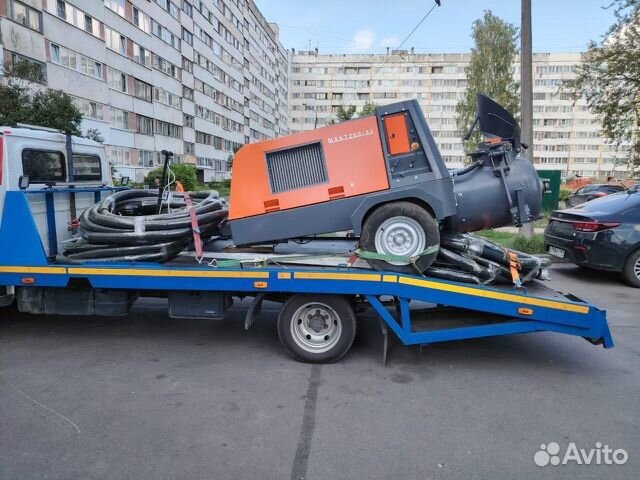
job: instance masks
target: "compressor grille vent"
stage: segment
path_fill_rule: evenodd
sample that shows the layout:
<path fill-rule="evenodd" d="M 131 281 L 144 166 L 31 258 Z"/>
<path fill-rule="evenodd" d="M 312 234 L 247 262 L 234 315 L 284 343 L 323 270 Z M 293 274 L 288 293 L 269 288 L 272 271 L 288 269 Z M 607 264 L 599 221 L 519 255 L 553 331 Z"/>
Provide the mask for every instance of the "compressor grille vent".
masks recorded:
<path fill-rule="evenodd" d="M 276 193 L 328 182 L 327 173 L 320 142 L 314 143 L 268 153 L 266 155 L 267 168 L 272 192 Z"/>

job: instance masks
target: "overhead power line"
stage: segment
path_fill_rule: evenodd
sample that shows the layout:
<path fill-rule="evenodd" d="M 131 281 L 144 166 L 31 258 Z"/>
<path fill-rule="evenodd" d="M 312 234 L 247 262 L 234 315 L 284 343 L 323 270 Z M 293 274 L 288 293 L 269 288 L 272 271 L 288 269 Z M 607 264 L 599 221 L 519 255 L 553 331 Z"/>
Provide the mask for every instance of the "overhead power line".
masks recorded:
<path fill-rule="evenodd" d="M 400 50 L 407 41 L 426 19 L 432 12 L 435 8 L 441 6 L 441 0 L 435 0 L 434 4 L 427 12 L 417 24 L 409 33 L 395 50 Z M 387 57 L 383 63 L 373 75 L 371 78 L 374 78 L 380 71 L 393 55 L 393 50 Z"/>

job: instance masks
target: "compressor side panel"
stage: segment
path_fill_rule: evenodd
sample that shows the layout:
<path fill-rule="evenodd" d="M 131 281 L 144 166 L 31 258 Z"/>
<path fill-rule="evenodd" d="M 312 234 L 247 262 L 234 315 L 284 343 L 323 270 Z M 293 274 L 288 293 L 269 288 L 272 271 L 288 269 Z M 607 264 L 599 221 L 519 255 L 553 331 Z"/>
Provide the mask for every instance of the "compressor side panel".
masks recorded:
<path fill-rule="evenodd" d="M 241 148 L 234 157 L 233 166 L 229 217 L 231 221 L 360 195 L 389 189 L 387 169 L 382 149 L 378 124 L 376 116 L 369 116 L 310 131 L 247 145 Z"/>

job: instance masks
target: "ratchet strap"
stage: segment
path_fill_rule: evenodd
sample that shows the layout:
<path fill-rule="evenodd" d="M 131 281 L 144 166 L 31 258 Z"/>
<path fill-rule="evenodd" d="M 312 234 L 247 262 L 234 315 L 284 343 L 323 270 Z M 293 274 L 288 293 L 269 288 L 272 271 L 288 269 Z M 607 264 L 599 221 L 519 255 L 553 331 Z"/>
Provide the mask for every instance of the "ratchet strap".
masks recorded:
<path fill-rule="evenodd" d="M 194 246 L 197 258 L 201 259 L 203 255 L 202 243 L 197 215 L 193 205 L 192 199 L 187 191 L 183 192 L 186 208 L 189 213 L 191 222 L 191 226 L 193 235 Z"/>
<path fill-rule="evenodd" d="M 516 288 L 522 288 L 522 283 L 520 278 L 519 271 L 521 269 L 521 265 L 517 255 L 514 251 L 507 250 L 507 256 L 509 264 L 510 271 L 513 283 Z"/>

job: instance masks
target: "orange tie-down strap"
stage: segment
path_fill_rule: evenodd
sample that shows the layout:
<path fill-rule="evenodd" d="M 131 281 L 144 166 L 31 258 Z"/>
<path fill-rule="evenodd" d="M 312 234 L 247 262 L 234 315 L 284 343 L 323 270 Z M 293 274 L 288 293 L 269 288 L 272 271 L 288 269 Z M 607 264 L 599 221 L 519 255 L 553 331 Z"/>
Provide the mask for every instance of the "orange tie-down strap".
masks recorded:
<path fill-rule="evenodd" d="M 192 200 L 188 192 L 184 191 L 183 193 L 186 206 L 190 216 L 192 231 L 193 232 L 194 246 L 196 253 L 196 258 L 201 259 L 203 255 L 202 244 L 199 225 L 196 212 L 193 206 Z"/>
<path fill-rule="evenodd" d="M 514 251 L 507 250 L 507 252 L 512 280 L 516 288 L 520 288 L 522 285 L 520 278 L 519 271 L 521 269 L 521 265 L 517 255 Z"/>

